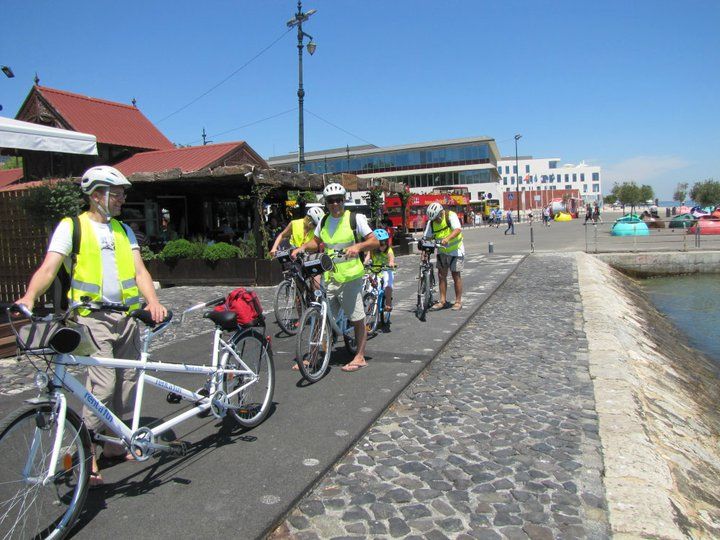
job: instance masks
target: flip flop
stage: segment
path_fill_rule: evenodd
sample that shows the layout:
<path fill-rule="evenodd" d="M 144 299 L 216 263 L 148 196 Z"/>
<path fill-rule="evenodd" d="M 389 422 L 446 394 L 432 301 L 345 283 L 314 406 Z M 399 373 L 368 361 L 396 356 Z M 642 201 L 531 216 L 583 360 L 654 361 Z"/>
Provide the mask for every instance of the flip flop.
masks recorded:
<path fill-rule="evenodd" d="M 347 364 L 341 368 L 342 371 L 349 372 L 355 372 L 367 366 L 367 364 Z"/>
<path fill-rule="evenodd" d="M 451 309 L 451 310 L 456 311 L 458 311 L 462 309 L 462 303 L 455 303 Z"/>
<path fill-rule="evenodd" d="M 434 310 L 439 310 L 444 308 L 446 307 L 446 303 L 441 302 L 437 302 L 430 308 Z"/>

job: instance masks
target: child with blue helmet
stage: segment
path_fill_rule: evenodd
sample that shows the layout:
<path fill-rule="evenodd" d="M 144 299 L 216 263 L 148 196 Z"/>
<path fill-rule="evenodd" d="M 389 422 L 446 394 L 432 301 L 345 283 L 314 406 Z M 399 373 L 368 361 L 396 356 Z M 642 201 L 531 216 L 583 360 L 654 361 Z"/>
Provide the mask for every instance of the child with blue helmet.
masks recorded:
<path fill-rule="evenodd" d="M 394 284 L 394 271 L 387 269 L 383 270 L 383 267 L 395 268 L 395 262 L 394 253 L 390 243 L 389 233 L 384 229 L 377 229 L 372 232 L 380 243 L 379 249 L 367 252 L 364 262 L 367 267 L 369 265 L 371 271 L 376 274 L 381 274 L 385 284 L 385 311 L 389 312 L 392 311 L 392 292 Z"/>

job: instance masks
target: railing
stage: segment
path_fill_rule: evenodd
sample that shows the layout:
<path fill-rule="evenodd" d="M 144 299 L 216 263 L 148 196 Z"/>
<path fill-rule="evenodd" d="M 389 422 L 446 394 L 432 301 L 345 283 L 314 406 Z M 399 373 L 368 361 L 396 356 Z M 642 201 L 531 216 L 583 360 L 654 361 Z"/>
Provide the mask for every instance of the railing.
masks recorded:
<path fill-rule="evenodd" d="M 600 253 L 620 251 L 631 252 L 656 251 L 675 251 L 720 250 L 720 218 L 709 217 L 693 222 L 688 221 L 684 222 L 674 219 L 665 219 L 639 220 L 635 222 L 628 222 L 623 226 L 617 226 L 618 222 L 603 222 L 597 223 L 589 222 L 585 223 L 585 251 L 589 253 Z"/>

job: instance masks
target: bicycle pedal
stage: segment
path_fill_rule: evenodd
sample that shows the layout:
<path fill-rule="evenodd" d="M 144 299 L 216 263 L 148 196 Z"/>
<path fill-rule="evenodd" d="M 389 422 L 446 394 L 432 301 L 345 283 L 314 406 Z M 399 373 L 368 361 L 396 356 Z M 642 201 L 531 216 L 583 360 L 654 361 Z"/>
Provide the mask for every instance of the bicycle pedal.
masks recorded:
<path fill-rule="evenodd" d="M 169 403 L 174 404 L 179 404 L 182 400 L 182 396 L 179 394 L 173 392 L 169 392 L 166 397 L 166 401 Z"/>
<path fill-rule="evenodd" d="M 185 456 L 188 452 L 190 448 L 190 444 L 186 441 L 173 441 L 168 444 L 168 452 L 174 455 Z"/>

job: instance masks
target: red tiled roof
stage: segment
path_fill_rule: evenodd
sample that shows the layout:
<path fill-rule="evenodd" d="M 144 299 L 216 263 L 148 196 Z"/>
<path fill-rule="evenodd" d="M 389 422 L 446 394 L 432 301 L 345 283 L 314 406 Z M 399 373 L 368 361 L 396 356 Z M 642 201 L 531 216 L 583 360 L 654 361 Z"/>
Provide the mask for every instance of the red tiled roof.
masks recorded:
<path fill-rule="evenodd" d="M 21 168 L 12 169 L 0 170 L 0 189 L 5 187 L 23 178 L 23 169 Z"/>
<path fill-rule="evenodd" d="M 223 159 L 243 148 L 254 154 L 251 148 L 244 142 L 225 143 L 147 152 L 139 153 L 114 166 L 127 176 L 141 172 L 158 172 L 177 168 L 184 172 L 193 172 L 208 167 L 224 165 Z"/>
<path fill-rule="evenodd" d="M 154 150 L 173 149 L 173 143 L 163 135 L 136 107 L 40 86 L 35 87 L 40 94 L 63 118 L 73 130 L 95 135 L 99 143 Z"/>

